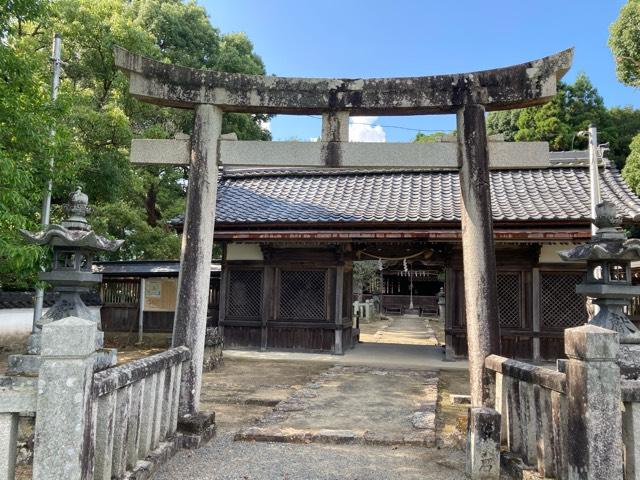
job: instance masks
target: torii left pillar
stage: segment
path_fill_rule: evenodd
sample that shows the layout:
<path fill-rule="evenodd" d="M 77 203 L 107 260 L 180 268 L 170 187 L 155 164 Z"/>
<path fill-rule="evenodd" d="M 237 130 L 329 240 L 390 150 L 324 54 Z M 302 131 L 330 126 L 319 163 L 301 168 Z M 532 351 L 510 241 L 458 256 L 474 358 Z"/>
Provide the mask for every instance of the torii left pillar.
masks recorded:
<path fill-rule="evenodd" d="M 181 262 L 176 309 L 174 320 L 172 347 L 184 345 L 190 349 L 191 355 L 187 371 L 183 370 L 179 414 L 182 416 L 195 414 L 198 410 L 200 398 L 206 327 L 214 228 L 218 168 L 217 164 L 218 146 L 222 122 L 222 109 L 206 103 L 195 107 L 194 129 L 191 138 L 191 152 L 188 182 L 186 214 L 182 240 Z"/>

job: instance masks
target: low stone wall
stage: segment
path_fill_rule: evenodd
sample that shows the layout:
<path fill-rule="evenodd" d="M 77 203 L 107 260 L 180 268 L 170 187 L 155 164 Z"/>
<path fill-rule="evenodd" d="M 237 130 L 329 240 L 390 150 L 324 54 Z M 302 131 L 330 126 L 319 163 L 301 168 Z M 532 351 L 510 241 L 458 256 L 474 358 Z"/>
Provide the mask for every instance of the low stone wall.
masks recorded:
<path fill-rule="evenodd" d="M 189 349 L 183 346 L 96 373 L 96 343 L 98 333 L 95 322 L 73 317 L 46 324 L 42 330 L 41 363 L 37 378 L 14 376 L 0 377 L 0 479 L 15 479 L 15 459 L 29 462 L 29 452 L 33 450 L 33 476 L 34 480 L 137 478 L 150 478 L 156 468 L 180 448 L 196 448 L 215 434 L 214 416 L 202 413 L 179 418 L 179 410 L 182 373 L 191 356 Z M 30 430 L 34 413 L 36 419 L 34 431 Z M 30 439 L 35 439 L 31 450 Z"/>
<path fill-rule="evenodd" d="M 501 422 L 502 442 L 508 455 L 502 455 L 502 461 L 519 470 L 534 470 L 543 478 L 594 480 L 622 480 L 624 468 L 628 479 L 640 480 L 640 475 L 636 474 L 636 458 L 640 458 L 640 452 L 635 437 L 640 425 L 640 382 L 632 384 L 621 382 L 620 371 L 616 361 L 619 346 L 618 333 L 591 325 L 565 330 L 565 350 L 568 360 L 562 363 L 562 372 L 494 355 L 488 356 L 485 362 L 490 392 L 485 407 L 494 408 Z M 468 451 L 468 462 L 477 469 L 470 468 L 473 479 L 498 479 L 496 472 L 499 466 L 492 465 L 493 476 L 484 476 L 480 468 L 482 460 Z M 468 438 L 473 439 L 482 447 L 482 425 L 469 425 Z M 621 399 L 625 404 L 624 423 L 621 409 Z M 623 432 L 626 452 L 623 456 Z"/>

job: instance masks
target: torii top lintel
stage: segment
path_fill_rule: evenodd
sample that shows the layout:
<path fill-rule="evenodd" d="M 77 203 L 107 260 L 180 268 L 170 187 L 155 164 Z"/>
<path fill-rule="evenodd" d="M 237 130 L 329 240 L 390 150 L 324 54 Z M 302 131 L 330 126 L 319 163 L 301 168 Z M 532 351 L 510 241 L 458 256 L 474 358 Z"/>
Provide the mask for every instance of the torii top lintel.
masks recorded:
<path fill-rule="evenodd" d="M 483 104 L 487 111 L 527 107 L 547 102 L 556 92 L 556 84 L 571 67 L 574 49 L 568 49 L 546 57 L 513 66 L 476 72 L 418 77 L 351 79 L 300 78 L 250 75 L 193 69 L 164 63 L 115 47 L 115 64 L 129 76 L 131 94 L 144 102 L 180 108 L 193 108 L 200 104 L 213 104 L 225 111 L 235 112 L 280 114 L 316 114 L 335 111 L 347 111 L 352 115 L 404 115 L 454 113 L 466 104 Z"/>

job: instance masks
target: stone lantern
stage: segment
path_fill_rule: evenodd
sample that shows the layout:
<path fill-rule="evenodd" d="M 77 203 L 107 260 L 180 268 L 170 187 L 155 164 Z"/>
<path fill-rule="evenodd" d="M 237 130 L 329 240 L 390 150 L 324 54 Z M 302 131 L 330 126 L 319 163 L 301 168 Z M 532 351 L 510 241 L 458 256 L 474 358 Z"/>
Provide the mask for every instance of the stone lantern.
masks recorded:
<path fill-rule="evenodd" d="M 42 317 L 35 322 L 34 329 L 30 336 L 26 355 L 14 355 L 9 357 L 9 369 L 11 373 L 36 374 L 40 363 L 40 338 L 43 325 L 66 317 L 73 316 L 96 322 L 99 332 L 96 348 L 98 352 L 96 364 L 98 369 L 107 367 L 115 364 L 115 350 L 103 348 L 103 335 L 100 317 L 95 315 L 84 303 L 80 295 L 102 280 L 101 275 L 92 273 L 92 264 L 95 253 L 100 251 L 115 252 L 122 244 L 124 240 L 110 240 L 95 234 L 85 217 L 90 213 L 87 196 L 79 188 L 69 196 L 69 202 L 65 207 L 68 218 L 59 225 L 50 225 L 38 232 L 20 231 L 30 244 L 51 246 L 53 251 L 52 271 L 39 273 L 39 278 L 52 285 L 55 296 L 55 303 Z"/>
<path fill-rule="evenodd" d="M 593 223 L 598 229 L 589 242 L 558 253 L 562 259 L 569 262 L 586 261 L 587 269 L 585 280 L 576 287 L 576 292 L 592 298 L 593 304 L 598 306 L 599 310 L 589 322 L 594 325 L 618 332 L 621 344 L 619 361 L 622 373 L 628 376 L 636 376 L 640 371 L 640 332 L 625 313 L 625 308 L 629 306 L 632 298 L 640 295 L 640 286 L 632 286 L 631 262 L 640 260 L 640 239 L 628 239 L 624 231 L 619 227 L 620 221 L 613 203 L 605 201 L 596 206 L 596 217 Z"/>

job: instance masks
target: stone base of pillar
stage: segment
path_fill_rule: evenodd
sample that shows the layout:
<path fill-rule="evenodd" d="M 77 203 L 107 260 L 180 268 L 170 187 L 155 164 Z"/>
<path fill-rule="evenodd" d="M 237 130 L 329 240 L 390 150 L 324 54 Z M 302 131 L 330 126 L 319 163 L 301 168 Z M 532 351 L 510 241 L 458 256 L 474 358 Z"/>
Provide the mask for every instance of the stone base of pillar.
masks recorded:
<path fill-rule="evenodd" d="M 466 474 L 473 480 L 500 480 L 500 453 L 501 431 L 501 415 L 496 410 L 484 407 L 469 408 L 467 435 Z"/>
<path fill-rule="evenodd" d="M 178 433 L 180 437 L 180 447 L 186 449 L 196 449 L 201 447 L 214 438 L 216 432 L 215 413 L 203 412 L 198 412 L 197 414 L 188 416 L 181 417 L 178 422 Z"/>

